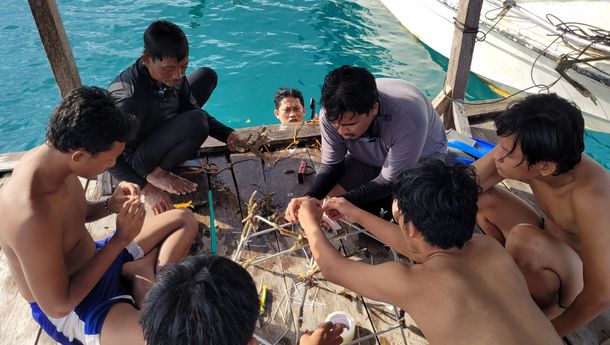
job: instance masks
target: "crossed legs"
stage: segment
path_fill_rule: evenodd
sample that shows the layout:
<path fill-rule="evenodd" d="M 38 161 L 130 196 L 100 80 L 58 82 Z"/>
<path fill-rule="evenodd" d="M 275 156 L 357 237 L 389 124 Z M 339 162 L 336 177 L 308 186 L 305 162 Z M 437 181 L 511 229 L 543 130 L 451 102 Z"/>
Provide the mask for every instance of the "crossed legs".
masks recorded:
<path fill-rule="evenodd" d="M 154 282 L 156 274 L 164 265 L 177 262 L 186 256 L 198 231 L 198 223 L 191 210 L 175 209 L 150 218 L 146 220 L 139 235 L 134 239 L 142 249 L 145 254 L 143 258 L 123 265 L 122 275 L 132 283 L 133 295 L 136 305 L 140 307 L 146 293 Z M 117 303 L 110 309 L 105 319 L 100 338 L 102 345 L 111 344 L 144 344 L 143 333 L 138 321 L 140 312 L 133 306 L 125 303 Z"/>

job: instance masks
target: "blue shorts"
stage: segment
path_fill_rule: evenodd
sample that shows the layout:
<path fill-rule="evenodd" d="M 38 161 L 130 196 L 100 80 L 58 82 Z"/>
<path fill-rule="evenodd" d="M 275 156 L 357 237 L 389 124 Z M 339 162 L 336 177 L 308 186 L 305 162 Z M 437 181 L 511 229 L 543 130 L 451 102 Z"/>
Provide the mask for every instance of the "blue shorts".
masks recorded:
<path fill-rule="evenodd" d="M 80 304 L 65 317 L 57 319 L 46 316 L 36 303 L 30 303 L 33 318 L 42 328 L 48 334 L 56 341 L 62 344 L 88 344 L 95 345 L 99 344 L 100 335 L 104 320 L 110 308 L 117 303 L 127 303 L 134 304 L 133 298 L 127 293 L 128 289 L 121 282 L 121 270 L 124 263 L 136 260 L 143 256 L 143 252 L 136 242 L 132 242 L 120 253 L 93 289 Z M 96 247 L 98 251 L 111 239 L 110 237 L 96 242 Z"/>

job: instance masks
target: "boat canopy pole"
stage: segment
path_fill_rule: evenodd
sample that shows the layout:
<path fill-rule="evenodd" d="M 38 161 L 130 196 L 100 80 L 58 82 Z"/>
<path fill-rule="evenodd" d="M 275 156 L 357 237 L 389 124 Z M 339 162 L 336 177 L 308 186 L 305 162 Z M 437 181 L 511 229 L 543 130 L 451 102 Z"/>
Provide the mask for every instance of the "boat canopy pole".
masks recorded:
<path fill-rule="evenodd" d="M 445 129 L 454 128 L 459 132 L 470 136 L 470 128 L 468 120 L 463 111 L 454 108 L 451 101 L 463 103 L 469 73 L 474 49 L 482 5 L 483 0 L 460 0 L 457 12 L 457 17 L 455 21 L 455 28 L 446 80 L 442 90 L 433 103 L 439 115 L 443 117 Z"/>
<path fill-rule="evenodd" d="M 44 48 L 62 97 L 74 89 L 82 86 L 81 80 L 63 24 L 56 0 L 28 0 L 32 14 L 36 23 Z"/>

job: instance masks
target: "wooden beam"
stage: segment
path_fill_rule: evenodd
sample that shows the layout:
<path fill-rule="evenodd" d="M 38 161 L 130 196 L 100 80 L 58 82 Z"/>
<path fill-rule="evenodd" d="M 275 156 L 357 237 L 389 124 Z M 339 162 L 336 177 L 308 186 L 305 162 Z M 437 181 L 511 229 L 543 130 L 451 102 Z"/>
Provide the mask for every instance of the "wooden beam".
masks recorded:
<path fill-rule="evenodd" d="M 472 136 L 470 127 L 463 103 L 454 102 L 452 105 L 453 116 L 455 128 L 457 132 L 470 137 Z"/>
<path fill-rule="evenodd" d="M 489 100 L 470 102 L 464 103 L 465 110 L 468 117 L 481 116 L 491 116 L 496 115 L 505 111 L 511 103 L 517 102 L 523 99 L 525 97 L 519 96 L 509 98 L 497 100 Z"/>
<path fill-rule="evenodd" d="M 42 42 L 62 97 L 74 89 L 83 86 L 78 71 L 65 31 L 59 11 L 55 0 L 28 0 L 32 14 L 36 23 Z"/>
<path fill-rule="evenodd" d="M 4 153 L 0 154 L 0 173 L 4 172 L 8 172 L 12 171 L 17 163 L 20 159 L 26 152 L 24 151 L 18 151 L 20 152 L 16 152 Z"/>
<path fill-rule="evenodd" d="M 445 90 L 441 90 L 437 96 L 436 96 L 432 102 L 432 105 L 439 115 L 440 116 L 444 115 L 448 110 L 450 106 L 451 103 L 447 93 L 451 93 L 451 89 L 448 85 L 447 87 L 446 85 Z"/>
<path fill-rule="evenodd" d="M 457 15 L 453 40 L 446 81 L 442 91 L 450 95 L 452 100 L 457 101 L 463 101 L 465 94 L 467 82 L 471 64 L 482 5 L 482 0 L 460 0 Z M 445 128 L 451 128 L 456 125 L 453 124 L 464 121 L 454 119 L 450 114 L 445 113 L 444 120 Z M 461 115 L 462 111 L 454 111 L 448 108 L 448 112 L 453 112 L 453 115 Z M 446 90 L 451 90 L 450 94 Z"/>

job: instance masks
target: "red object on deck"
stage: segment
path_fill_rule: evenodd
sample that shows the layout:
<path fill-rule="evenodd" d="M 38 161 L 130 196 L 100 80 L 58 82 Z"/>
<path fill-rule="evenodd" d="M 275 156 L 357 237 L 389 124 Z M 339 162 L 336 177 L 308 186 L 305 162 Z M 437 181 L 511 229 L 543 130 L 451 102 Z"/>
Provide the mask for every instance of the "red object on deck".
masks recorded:
<path fill-rule="evenodd" d="M 298 173 L 297 175 L 298 179 L 298 183 L 301 184 L 304 182 L 304 177 L 306 172 L 307 166 L 307 161 L 305 160 L 301 160 L 300 165 L 298 169 Z"/>

